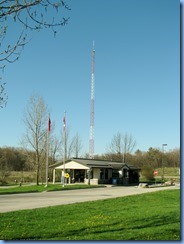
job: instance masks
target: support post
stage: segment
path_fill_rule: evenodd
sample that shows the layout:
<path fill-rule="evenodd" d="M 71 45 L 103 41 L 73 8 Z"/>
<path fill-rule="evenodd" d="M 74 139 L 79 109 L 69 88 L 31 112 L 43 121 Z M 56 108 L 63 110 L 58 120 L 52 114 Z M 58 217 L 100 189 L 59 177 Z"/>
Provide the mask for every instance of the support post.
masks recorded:
<path fill-rule="evenodd" d="M 55 168 L 53 171 L 53 184 L 55 184 Z"/>

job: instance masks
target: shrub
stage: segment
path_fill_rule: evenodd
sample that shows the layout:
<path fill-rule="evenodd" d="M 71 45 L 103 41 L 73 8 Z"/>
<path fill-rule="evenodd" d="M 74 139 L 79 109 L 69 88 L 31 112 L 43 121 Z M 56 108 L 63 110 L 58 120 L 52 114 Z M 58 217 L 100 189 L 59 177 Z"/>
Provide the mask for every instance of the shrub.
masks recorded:
<path fill-rule="evenodd" d="M 150 166 L 144 166 L 141 171 L 142 175 L 147 179 L 145 180 L 154 180 L 154 176 L 153 172 L 154 172 L 153 168 Z"/>

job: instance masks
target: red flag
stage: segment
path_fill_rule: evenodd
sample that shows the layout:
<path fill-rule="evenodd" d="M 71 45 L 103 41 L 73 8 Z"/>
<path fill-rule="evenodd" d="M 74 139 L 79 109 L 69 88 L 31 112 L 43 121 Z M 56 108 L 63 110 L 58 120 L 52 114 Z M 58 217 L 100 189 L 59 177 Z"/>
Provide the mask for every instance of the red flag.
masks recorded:
<path fill-rule="evenodd" d="M 50 117 L 49 115 L 48 126 L 48 130 L 50 133 L 51 129 L 51 122 Z"/>

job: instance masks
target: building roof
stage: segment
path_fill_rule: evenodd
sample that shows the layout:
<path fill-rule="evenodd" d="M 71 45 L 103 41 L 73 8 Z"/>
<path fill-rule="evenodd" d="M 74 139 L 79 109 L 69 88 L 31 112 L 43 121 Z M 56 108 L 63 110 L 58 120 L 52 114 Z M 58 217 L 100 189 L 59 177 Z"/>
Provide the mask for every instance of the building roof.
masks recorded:
<path fill-rule="evenodd" d="M 72 161 L 84 166 L 84 167 L 91 168 L 104 168 L 117 169 L 121 169 L 125 166 L 129 168 L 130 169 L 138 169 L 137 167 L 130 165 L 128 165 L 125 163 L 120 162 L 116 161 L 101 160 L 95 159 L 76 158 L 75 158 L 71 158 L 71 159 L 66 160 L 65 164 L 67 164 Z M 49 168 L 62 168 L 63 164 L 63 162 L 60 162 L 49 166 Z"/>
<path fill-rule="evenodd" d="M 102 167 L 107 168 L 122 168 L 124 164 L 125 163 L 111 161 L 103 160 L 93 159 L 73 158 L 73 162 L 74 161 L 89 167 L 92 168 L 98 167 L 99 169 L 99 167 L 104 168 Z"/>

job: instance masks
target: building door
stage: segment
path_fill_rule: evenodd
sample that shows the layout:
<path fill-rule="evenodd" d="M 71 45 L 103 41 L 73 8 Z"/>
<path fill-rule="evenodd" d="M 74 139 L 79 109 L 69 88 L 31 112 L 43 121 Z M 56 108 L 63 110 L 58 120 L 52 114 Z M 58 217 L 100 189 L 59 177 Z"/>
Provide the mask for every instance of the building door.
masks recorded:
<path fill-rule="evenodd" d="M 75 169 L 74 174 L 74 181 L 76 182 L 80 182 L 78 183 L 83 182 L 84 182 L 85 174 L 85 170 L 81 169 Z"/>

